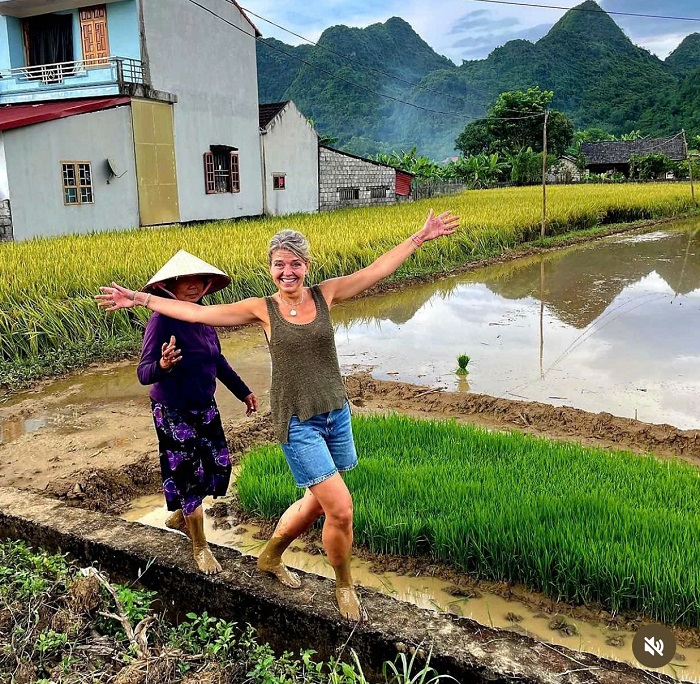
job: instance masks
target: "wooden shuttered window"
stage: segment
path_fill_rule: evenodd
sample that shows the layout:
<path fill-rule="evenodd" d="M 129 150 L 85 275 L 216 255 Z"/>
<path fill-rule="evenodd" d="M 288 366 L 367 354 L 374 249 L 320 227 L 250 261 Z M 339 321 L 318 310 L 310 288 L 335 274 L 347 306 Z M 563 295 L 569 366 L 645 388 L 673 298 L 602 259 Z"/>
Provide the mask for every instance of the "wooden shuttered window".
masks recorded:
<path fill-rule="evenodd" d="M 239 159 L 238 152 L 233 151 L 229 152 L 213 153 L 215 152 L 204 152 L 204 164 L 205 190 L 207 194 L 230 193 L 236 193 L 240 192 L 240 178 Z"/>
<path fill-rule="evenodd" d="M 109 56 L 109 44 L 108 40 L 106 6 L 101 5 L 92 7 L 81 9 L 79 15 L 80 19 L 83 60 L 98 60 L 92 62 L 92 65 L 98 65 L 106 61 Z"/>

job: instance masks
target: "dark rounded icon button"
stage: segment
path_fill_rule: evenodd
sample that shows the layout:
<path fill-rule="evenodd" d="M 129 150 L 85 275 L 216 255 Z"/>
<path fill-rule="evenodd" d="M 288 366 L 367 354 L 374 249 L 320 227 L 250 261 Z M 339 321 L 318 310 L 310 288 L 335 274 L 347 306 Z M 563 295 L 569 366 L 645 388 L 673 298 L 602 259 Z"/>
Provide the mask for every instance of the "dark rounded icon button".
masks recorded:
<path fill-rule="evenodd" d="M 676 653 L 676 640 L 670 629 L 661 625 L 648 625 L 639 629 L 634 638 L 632 646 L 635 658 L 645 667 L 654 668 L 660 668 L 671 662 Z"/>

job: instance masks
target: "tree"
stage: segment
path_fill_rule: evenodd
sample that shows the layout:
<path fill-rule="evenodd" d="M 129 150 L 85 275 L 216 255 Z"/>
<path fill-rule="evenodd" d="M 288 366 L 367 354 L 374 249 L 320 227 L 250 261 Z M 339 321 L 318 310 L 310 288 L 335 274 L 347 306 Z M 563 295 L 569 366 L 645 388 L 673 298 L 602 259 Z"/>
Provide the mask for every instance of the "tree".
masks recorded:
<path fill-rule="evenodd" d="M 551 103 L 554 95 L 552 91 L 543 91 L 538 86 L 524 91 L 510 91 L 501 93 L 484 118 L 469 124 L 456 139 L 454 146 L 466 155 L 482 152 L 499 153 L 510 155 L 516 154 L 521 150 L 530 148 L 536 152 L 541 152 L 543 147 L 543 136 L 544 114 Z M 549 110 L 547 142 L 549 152 L 558 156 L 564 153 L 572 141 L 574 133 L 573 123 L 567 115 L 556 110 Z"/>

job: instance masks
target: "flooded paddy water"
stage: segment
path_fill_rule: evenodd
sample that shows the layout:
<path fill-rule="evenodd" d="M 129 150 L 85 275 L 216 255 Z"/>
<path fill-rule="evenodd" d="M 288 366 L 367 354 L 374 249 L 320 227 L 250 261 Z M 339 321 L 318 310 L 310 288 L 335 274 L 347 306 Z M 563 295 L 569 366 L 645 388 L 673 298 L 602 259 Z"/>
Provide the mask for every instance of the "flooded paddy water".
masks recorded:
<path fill-rule="evenodd" d="M 700 428 L 697 398 L 700 388 L 700 348 L 696 338 L 700 325 L 700 222 L 693 220 L 646 232 L 630 233 L 514 261 L 346 303 L 332 310 L 342 371 L 369 369 L 376 378 L 416 383 L 435 388 L 570 406 L 684 428 Z M 155 442 L 147 406 L 147 390 L 136 381 L 135 360 L 96 368 L 42 386 L 38 391 L 18 394 L 0 405 L 0 453 L 7 461 L 2 477 L 36 456 L 38 464 L 16 485 L 41 488 L 52 476 L 42 462 L 47 451 L 78 453 L 69 467 L 119 466 L 119 456 L 154 455 Z M 550 627 L 553 617 L 485 591 L 480 598 L 450 595 L 448 582 L 430 577 L 405 577 L 390 573 L 372 573 L 365 561 L 356 560 L 355 574 L 362 584 L 424 607 L 470 617 L 484 624 L 524 632 L 556 644 L 634 663 L 631 648 L 633 634 L 566 617 L 578 633 L 566 636 L 566 627 Z M 269 410 L 270 361 L 261 331 L 248 328 L 222 337 L 223 352 L 261 400 L 261 411 Z M 253 526 L 246 523 L 244 533 L 234 522 L 232 530 L 210 529 L 211 540 L 253 555 L 261 549 Z M 663 671 L 685 680 L 700 681 L 700 648 L 679 648 L 680 657 Z M 127 519 L 162 527 L 165 515 L 160 496 L 137 500 Z M 326 576 L 331 574 L 324 557 L 299 550 L 288 554 L 290 565 Z M 226 422 L 243 421 L 243 405 L 224 390 L 216 396 Z M 458 354 L 471 355 L 467 379 L 455 375 Z"/>

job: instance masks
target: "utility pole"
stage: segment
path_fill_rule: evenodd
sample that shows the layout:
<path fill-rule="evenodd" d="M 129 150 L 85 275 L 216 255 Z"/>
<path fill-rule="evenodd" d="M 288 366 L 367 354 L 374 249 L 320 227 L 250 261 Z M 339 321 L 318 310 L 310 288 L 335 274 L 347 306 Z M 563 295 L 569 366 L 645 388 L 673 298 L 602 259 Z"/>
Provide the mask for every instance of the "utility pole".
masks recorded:
<path fill-rule="evenodd" d="M 543 152 L 542 175 L 542 188 L 543 192 L 542 205 L 542 213 L 541 236 L 543 238 L 545 237 L 546 219 L 546 181 L 547 159 L 547 134 L 548 110 L 545 110 L 544 115 L 543 138 Z"/>
<path fill-rule="evenodd" d="M 692 159 L 689 155 L 685 129 L 682 130 L 684 144 L 685 154 L 686 159 L 688 163 L 689 169 L 689 175 L 691 187 L 691 192 L 693 203 L 697 205 L 696 198 L 695 200 L 694 183 L 693 174 Z"/>

